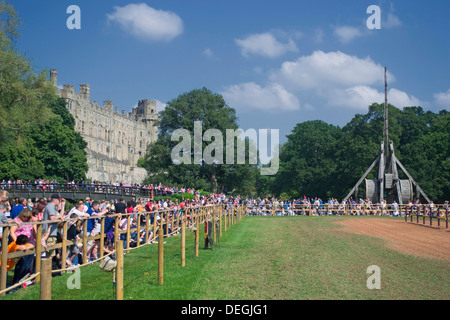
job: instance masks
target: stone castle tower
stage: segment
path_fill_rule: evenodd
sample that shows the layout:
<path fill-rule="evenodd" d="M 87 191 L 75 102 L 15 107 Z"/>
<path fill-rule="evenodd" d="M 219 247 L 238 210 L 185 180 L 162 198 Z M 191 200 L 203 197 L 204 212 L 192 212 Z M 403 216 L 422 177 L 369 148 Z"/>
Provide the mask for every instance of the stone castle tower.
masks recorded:
<path fill-rule="evenodd" d="M 97 101 L 90 102 L 90 84 L 80 84 L 79 93 L 75 92 L 73 85 L 64 85 L 62 89 L 58 88 L 58 95 L 67 101 L 67 109 L 73 116 L 75 120 L 75 128 L 83 137 L 88 144 L 86 149 L 89 168 L 87 177 L 93 180 L 105 182 L 140 183 L 147 175 L 146 170 L 137 167 L 137 160 L 144 156 L 148 145 L 157 140 L 158 128 L 155 123 L 159 118 L 156 112 L 156 101 L 147 99 L 139 101 L 137 106 L 128 115 L 123 109 L 120 115 L 118 107 L 114 108 L 113 101 L 104 101 L 103 106 L 98 105 Z M 55 87 L 57 84 L 57 70 L 50 70 L 50 79 Z"/>

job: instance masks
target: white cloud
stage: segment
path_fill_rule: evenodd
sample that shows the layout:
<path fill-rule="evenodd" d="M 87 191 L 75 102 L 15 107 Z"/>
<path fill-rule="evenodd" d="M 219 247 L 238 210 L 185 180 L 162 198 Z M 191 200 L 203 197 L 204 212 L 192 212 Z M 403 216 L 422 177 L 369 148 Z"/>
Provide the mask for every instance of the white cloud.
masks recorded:
<path fill-rule="evenodd" d="M 163 110 L 164 110 L 167 105 L 167 104 L 164 103 L 159 100 L 156 100 L 156 112 L 158 113 Z"/>
<path fill-rule="evenodd" d="M 293 61 L 288 61 L 283 63 L 280 69 L 271 76 L 272 81 L 279 82 L 289 88 L 300 89 L 310 89 L 333 86 L 344 87 L 350 87 L 360 85 L 365 85 L 382 84 L 384 81 L 384 67 L 376 63 L 369 57 L 362 59 L 355 56 L 348 55 L 339 51 L 326 53 L 319 50 L 308 56 L 303 56 Z M 392 83 L 395 79 L 393 75 L 388 72 L 388 81 Z"/>
<path fill-rule="evenodd" d="M 358 28 L 349 26 L 340 26 L 342 27 L 337 27 L 334 29 L 334 33 L 342 43 L 348 43 L 363 35 L 363 34 Z"/>
<path fill-rule="evenodd" d="M 300 103 L 297 97 L 296 97 L 282 86 L 280 84 L 272 83 L 265 87 L 262 87 L 252 82 L 229 86 L 221 94 L 230 106 L 239 110 L 256 110 L 272 112 L 299 110 L 300 106 Z"/>
<path fill-rule="evenodd" d="M 446 92 L 437 93 L 434 95 L 435 103 L 438 107 L 442 107 L 446 108 L 446 110 L 450 111 L 450 89 Z"/>
<path fill-rule="evenodd" d="M 243 39 L 235 39 L 235 43 L 241 48 L 241 51 L 244 56 L 247 56 L 251 54 L 265 56 L 263 57 L 275 58 L 280 56 L 288 52 L 297 52 L 298 49 L 295 43 L 291 38 L 287 39 L 287 43 L 282 43 L 278 41 L 273 33 L 267 32 L 268 33 L 254 34 L 249 36 Z"/>
<path fill-rule="evenodd" d="M 317 110 L 321 107 L 345 110 L 346 109 L 364 111 L 373 103 L 384 103 L 384 67 L 373 61 L 370 57 L 362 58 L 346 54 L 342 52 L 330 52 L 316 51 L 309 55 L 300 57 L 292 61 L 283 62 L 279 69 L 272 72 L 267 79 L 268 85 L 264 87 L 252 82 L 229 86 L 222 94 L 231 105 L 241 110 L 251 109 L 269 112 L 279 112 L 299 110 L 301 101 L 301 109 L 305 111 Z M 388 102 L 399 108 L 423 105 L 422 100 L 390 86 L 395 82 L 395 76 L 388 72 L 388 83 L 390 87 L 388 94 Z M 450 91 L 446 94 L 437 94 L 436 98 L 445 101 L 450 101 Z"/>
<path fill-rule="evenodd" d="M 328 101 L 329 105 L 338 107 L 365 110 L 373 103 L 384 103 L 385 97 L 384 92 L 381 92 L 369 86 L 355 86 L 355 87 L 344 89 L 337 89 L 333 91 L 333 97 L 329 97 Z M 397 89 L 393 88 L 388 91 L 388 103 L 393 105 L 400 109 L 408 106 L 417 106 L 421 105 L 421 101 L 415 97 Z"/>
<path fill-rule="evenodd" d="M 183 31 L 183 20 L 176 14 L 169 11 L 157 10 L 144 3 L 139 4 L 129 4 L 123 7 L 115 6 L 113 12 L 107 15 L 108 22 L 113 22 L 118 24 L 124 30 L 137 38 L 155 41 L 169 41 L 181 34 Z"/>

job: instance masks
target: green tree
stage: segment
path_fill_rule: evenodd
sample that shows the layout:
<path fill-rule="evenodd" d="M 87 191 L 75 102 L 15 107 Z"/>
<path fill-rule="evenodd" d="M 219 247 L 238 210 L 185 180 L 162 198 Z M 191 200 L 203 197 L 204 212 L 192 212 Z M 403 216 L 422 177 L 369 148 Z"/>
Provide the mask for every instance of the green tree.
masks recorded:
<path fill-rule="evenodd" d="M 285 193 L 295 198 L 300 197 L 304 195 L 315 196 L 324 198 L 330 196 L 335 192 L 336 184 L 330 182 L 336 174 L 336 163 L 335 159 L 336 145 L 342 133 L 340 128 L 326 123 L 322 121 L 308 121 L 296 125 L 291 134 L 287 136 L 288 140 L 281 148 L 280 159 L 280 170 L 273 185 L 273 191 L 278 195 Z"/>
<path fill-rule="evenodd" d="M 85 149 L 88 145 L 81 136 L 74 128 L 74 120 L 72 116 L 65 107 L 66 103 L 64 99 L 57 98 L 47 103 L 53 112 L 52 118 L 48 121 L 39 126 L 37 126 L 30 130 L 30 137 L 35 143 L 35 145 L 38 150 L 37 157 L 45 166 L 45 176 L 53 178 L 67 180 L 84 180 L 88 169 L 86 153 Z"/>
<path fill-rule="evenodd" d="M 229 191 L 236 190 L 244 192 L 250 192 L 252 183 L 255 177 L 255 167 L 247 164 L 225 164 L 226 154 L 226 147 L 223 148 L 223 164 L 217 163 L 208 164 L 202 159 L 199 163 L 195 163 L 194 125 L 197 120 L 201 122 L 202 136 L 208 129 L 217 129 L 222 136 L 222 141 L 217 142 L 225 146 L 226 129 L 234 130 L 238 129 L 236 112 L 233 108 L 229 107 L 221 95 L 212 92 L 206 88 L 202 88 L 185 93 L 168 102 L 166 108 L 160 113 L 161 119 L 159 125 L 160 129 L 159 138 L 154 144 L 150 145 L 144 159 L 140 164 L 149 172 L 149 176 L 146 180 L 147 183 L 165 183 L 178 186 L 187 186 L 214 192 L 225 190 Z M 191 139 L 188 143 L 191 148 L 191 152 L 188 156 L 190 163 L 173 164 L 172 151 L 180 142 L 172 140 L 172 135 L 176 129 L 184 129 L 188 131 Z M 210 142 L 202 141 L 201 146 L 202 151 L 215 140 Z M 236 148 L 233 155 L 237 157 Z M 218 159 L 221 155 L 215 155 Z"/>
<path fill-rule="evenodd" d="M 13 7 L 4 1 L 0 2 L 0 144 L 8 143 L 14 140 L 19 144 L 23 142 L 23 134 L 29 128 L 50 118 L 51 110 L 45 105 L 45 101 L 40 98 L 43 96 L 55 96 L 55 89 L 47 79 L 44 71 L 38 75 L 35 74 L 30 62 L 19 53 L 14 46 L 15 39 L 19 36 L 18 27 L 20 23 L 16 13 Z"/>
<path fill-rule="evenodd" d="M 39 74 L 35 74 L 34 69 L 29 61 L 15 48 L 14 44 L 19 35 L 18 29 L 20 22 L 14 8 L 5 1 L 0 1 L 0 154 L 0 179 L 25 179 L 48 178 L 69 179 L 84 178 L 87 170 L 87 161 L 84 149 L 87 145 L 82 138 L 74 129 L 74 120 L 65 107 L 65 99 L 57 98 L 56 89 L 47 78 L 45 69 Z"/>

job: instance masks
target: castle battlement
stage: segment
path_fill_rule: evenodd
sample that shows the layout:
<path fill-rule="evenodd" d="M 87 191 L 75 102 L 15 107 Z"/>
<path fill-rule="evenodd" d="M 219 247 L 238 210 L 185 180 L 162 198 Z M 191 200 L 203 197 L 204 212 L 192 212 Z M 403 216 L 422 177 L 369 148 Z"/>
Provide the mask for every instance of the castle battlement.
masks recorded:
<path fill-rule="evenodd" d="M 155 124 L 159 119 L 156 110 L 156 100 L 144 99 L 138 101 L 137 107 L 133 107 L 129 113 L 122 109 L 120 114 L 119 109 L 111 100 L 105 100 L 101 106 L 97 101 L 90 102 L 90 84 L 80 84 L 80 91 L 76 92 L 73 85 L 63 85 L 62 89 L 58 89 L 58 95 L 67 101 L 67 108 L 75 120 L 75 128 L 83 137 L 88 144 L 86 151 L 88 156 L 88 163 L 89 167 L 88 178 L 101 181 L 117 181 L 127 183 L 139 183 L 147 176 L 145 170 L 137 167 L 137 160 L 144 156 L 148 145 L 156 141 L 158 133 L 158 128 Z M 55 87 L 57 83 L 57 70 L 50 70 L 50 78 Z"/>

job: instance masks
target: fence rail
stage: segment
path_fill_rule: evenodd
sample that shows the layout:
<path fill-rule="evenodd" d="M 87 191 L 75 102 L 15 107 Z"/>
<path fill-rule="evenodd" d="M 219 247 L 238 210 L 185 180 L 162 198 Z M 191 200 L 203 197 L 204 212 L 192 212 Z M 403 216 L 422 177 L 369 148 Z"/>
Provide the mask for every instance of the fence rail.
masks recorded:
<path fill-rule="evenodd" d="M 36 283 L 40 283 L 44 266 L 49 260 L 45 254 L 55 250 L 59 251 L 62 267 L 48 271 L 52 273 L 65 272 L 98 262 L 106 257 L 118 253 L 118 249 L 127 252 L 157 242 L 160 247 L 164 238 L 180 234 L 183 242 L 185 241 L 185 229 L 195 232 L 195 255 L 198 256 L 200 225 L 208 221 L 214 221 L 213 235 L 215 244 L 216 239 L 222 235 L 222 230 L 226 231 L 229 226 L 239 221 L 244 212 L 243 207 L 234 208 L 210 205 L 201 207 L 187 208 L 183 211 L 163 210 L 148 212 L 121 214 L 108 214 L 101 217 L 52 221 L 46 221 L 23 223 L 23 225 L 31 225 L 36 226 L 36 247 L 26 251 L 9 253 L 4 249 L 8 247 L 8 238 L 11 227 L 18 224 L 0 224 L 3 229 L 0 276 L 0 296 L 4 296 L 7 292 L 32 280 Z M 34 255 L 35 272 L 25 279 L 7 288 L 7 259 L 17 259 Z M 60 242 L 43 249 L 42 242 L 44 225 L 51 225 L 58 224 L 58 229 L 61 235 Z M 69 240 L 67 232 L 69 224 L 81 219 L 83 227 L 82 238 Z M 65 259 L 75 246 L 81 246 L 82 263 L 78 266 L 68 266 Z M 88 220 L 99 219 L 100 229 L 98 233 L 90 235 L 86 232 Z M 88 253 L 93 247 L 97 247 L 98 257 L 93 260 L 88 260 Z M 113 223 L 113 232 L 105 232 L 105 224 L 109 218 L 108 223 Z M 185 265 L 185 246 L 182 242 L 182 265 Z M 47 299 L 49 294 L 43 293 L 41 287 L 41 299 Z M 121 228 L 125 221 L 127 228 Z M 159 277 L 162 285 L 162 271 Z M 44 277 L 48 282 L 49 275 Z M 47 283 L 43 284 L 48 287 Z"/>
<path fill-rule="evenodd" d="M 327 205 L 319 206 L 311 204 L 303 205 L 297 205 L 290 207 L 273 205 L 255 206 L 241 205 L 237 207 L 222 205 L 212 205 L 200 207 L 186 208 L 182 211 L 175 212 L 171 209 L 148 212 L 121 214 L 108 214 L 98 217 L 53 221 L 46 221 L 23 223 L 23 225 L 32 225 L 36 227 L 36 248 L 22 252 L 7 253 L 5 249 L 8 245 L 8 238 L 11 228 L 17 224 L 0 224 L 3 229 L 0 275 L 0 296 L 17 287 L 32 280 L 39 284 L 43 276 L 46 282 L 52 277 L 42 273 L 46 270 L 51 273 L 65 272 L 98 262 L 110 255 L 117 254 L 121 251 L 127 252 L 157 242 L 159 247 L 159 256 L 158 281 L 163 285 L 163 239 L 167 237 L 181 234 L 181 265 L 185 266 L 185 235 L 186 229 L 195 233 L 195 257 L 199 254 L 200 225 L 206 225 L 206 222 L 212 222 L 212 231 L 213 243 L 232 225 L 240 220 L 242 216 L 263 215 L 277 216 L 282 215 L 302 215 L 306 216 L 321 215 L 400 215 L 405 218 L 405 222 L 419 223 L 420 219 L 424 225 L 426 220 L 432 225 L 435 219 L 439 228 L 443 219 L 448 230 L 448 207 L 441 205 L 437 205 L 429 210 L 425 207 L 416 207 L 405 205 L 394 208 L 389 206 L 385 208 L 359 208 L 352 205 Z M 7 288 L 7 259 L 17 259 L 32 255 L 35 259 L 35 272 L 26 279 Z M 44 225 L 58 224 L 58 229 L 61 236 L 59 241 L 55 244 L 44 248 L 42 244 Z M 44 254 L 58 249 L 61 259 L 61 267 L 48 271 L 48 257 Z M 82 260 L 80 266 L 67 266 L 66 259 L 75 247 L 81 247 Z M 75 239 L 68 239 L 68 226 L 78 220 L 82 221 L 82 236 Z M 88 220 L 97 219 L 100 226 L 99 232 L 93 234 L 87 234 Z M 88 260 L 89 253 L 93 248 L 97 248 L 98 256 L 94 259 Z M 41 299 L 47 299 L 50 295 L 41 289 Z M 116 289 L 120 291 L 116 296 L 119 300 L 122 296 L 120 292 L 121 288 L 117 284 Z M 113 228 L 105 229 L 107 221 Z M 43 284 L 48 289 L 48 282 Z"/>
<path fill-rule="evenodd" d="M 448 215 L 448 205 L 444 204 L 436 204 L 431 207 L 428 205 L 388 205 L 384 206 L 380 205 L 350 204 L 294 204 L 286 205 L 282 204 L 252 205 L 245 205 L 246 215 L 266 215 L 277 216 L 296 215 L 311 216 L 334 215 L 362 215 L 385 216 L 394 216 L 403 217 L 411 215 L 411 213 L 418 214 L 421 216 L 443 219 Z"/>
<path fill-rule="evenodd" d="M 64 184 L 48 183 L 50 184 L 28 183 L 24 184 L 10 183 L 12 184 L 4 183 L 0 183 L 0 189 L 5 190 L 13 194 L 18 193 L 47 193 L 51 195 L 53 193 L 73 193 L 75 194 L 79 193 L 86 194 L 96 193 L 109 194 L 119 196 L 141 196 L 145 197 L 156 196 L 169 196 L 179 191 L 172 191 L 157 187 L 135 186 L 118 186 L 110 184 L 74 184 L 68 183 Z"/>

